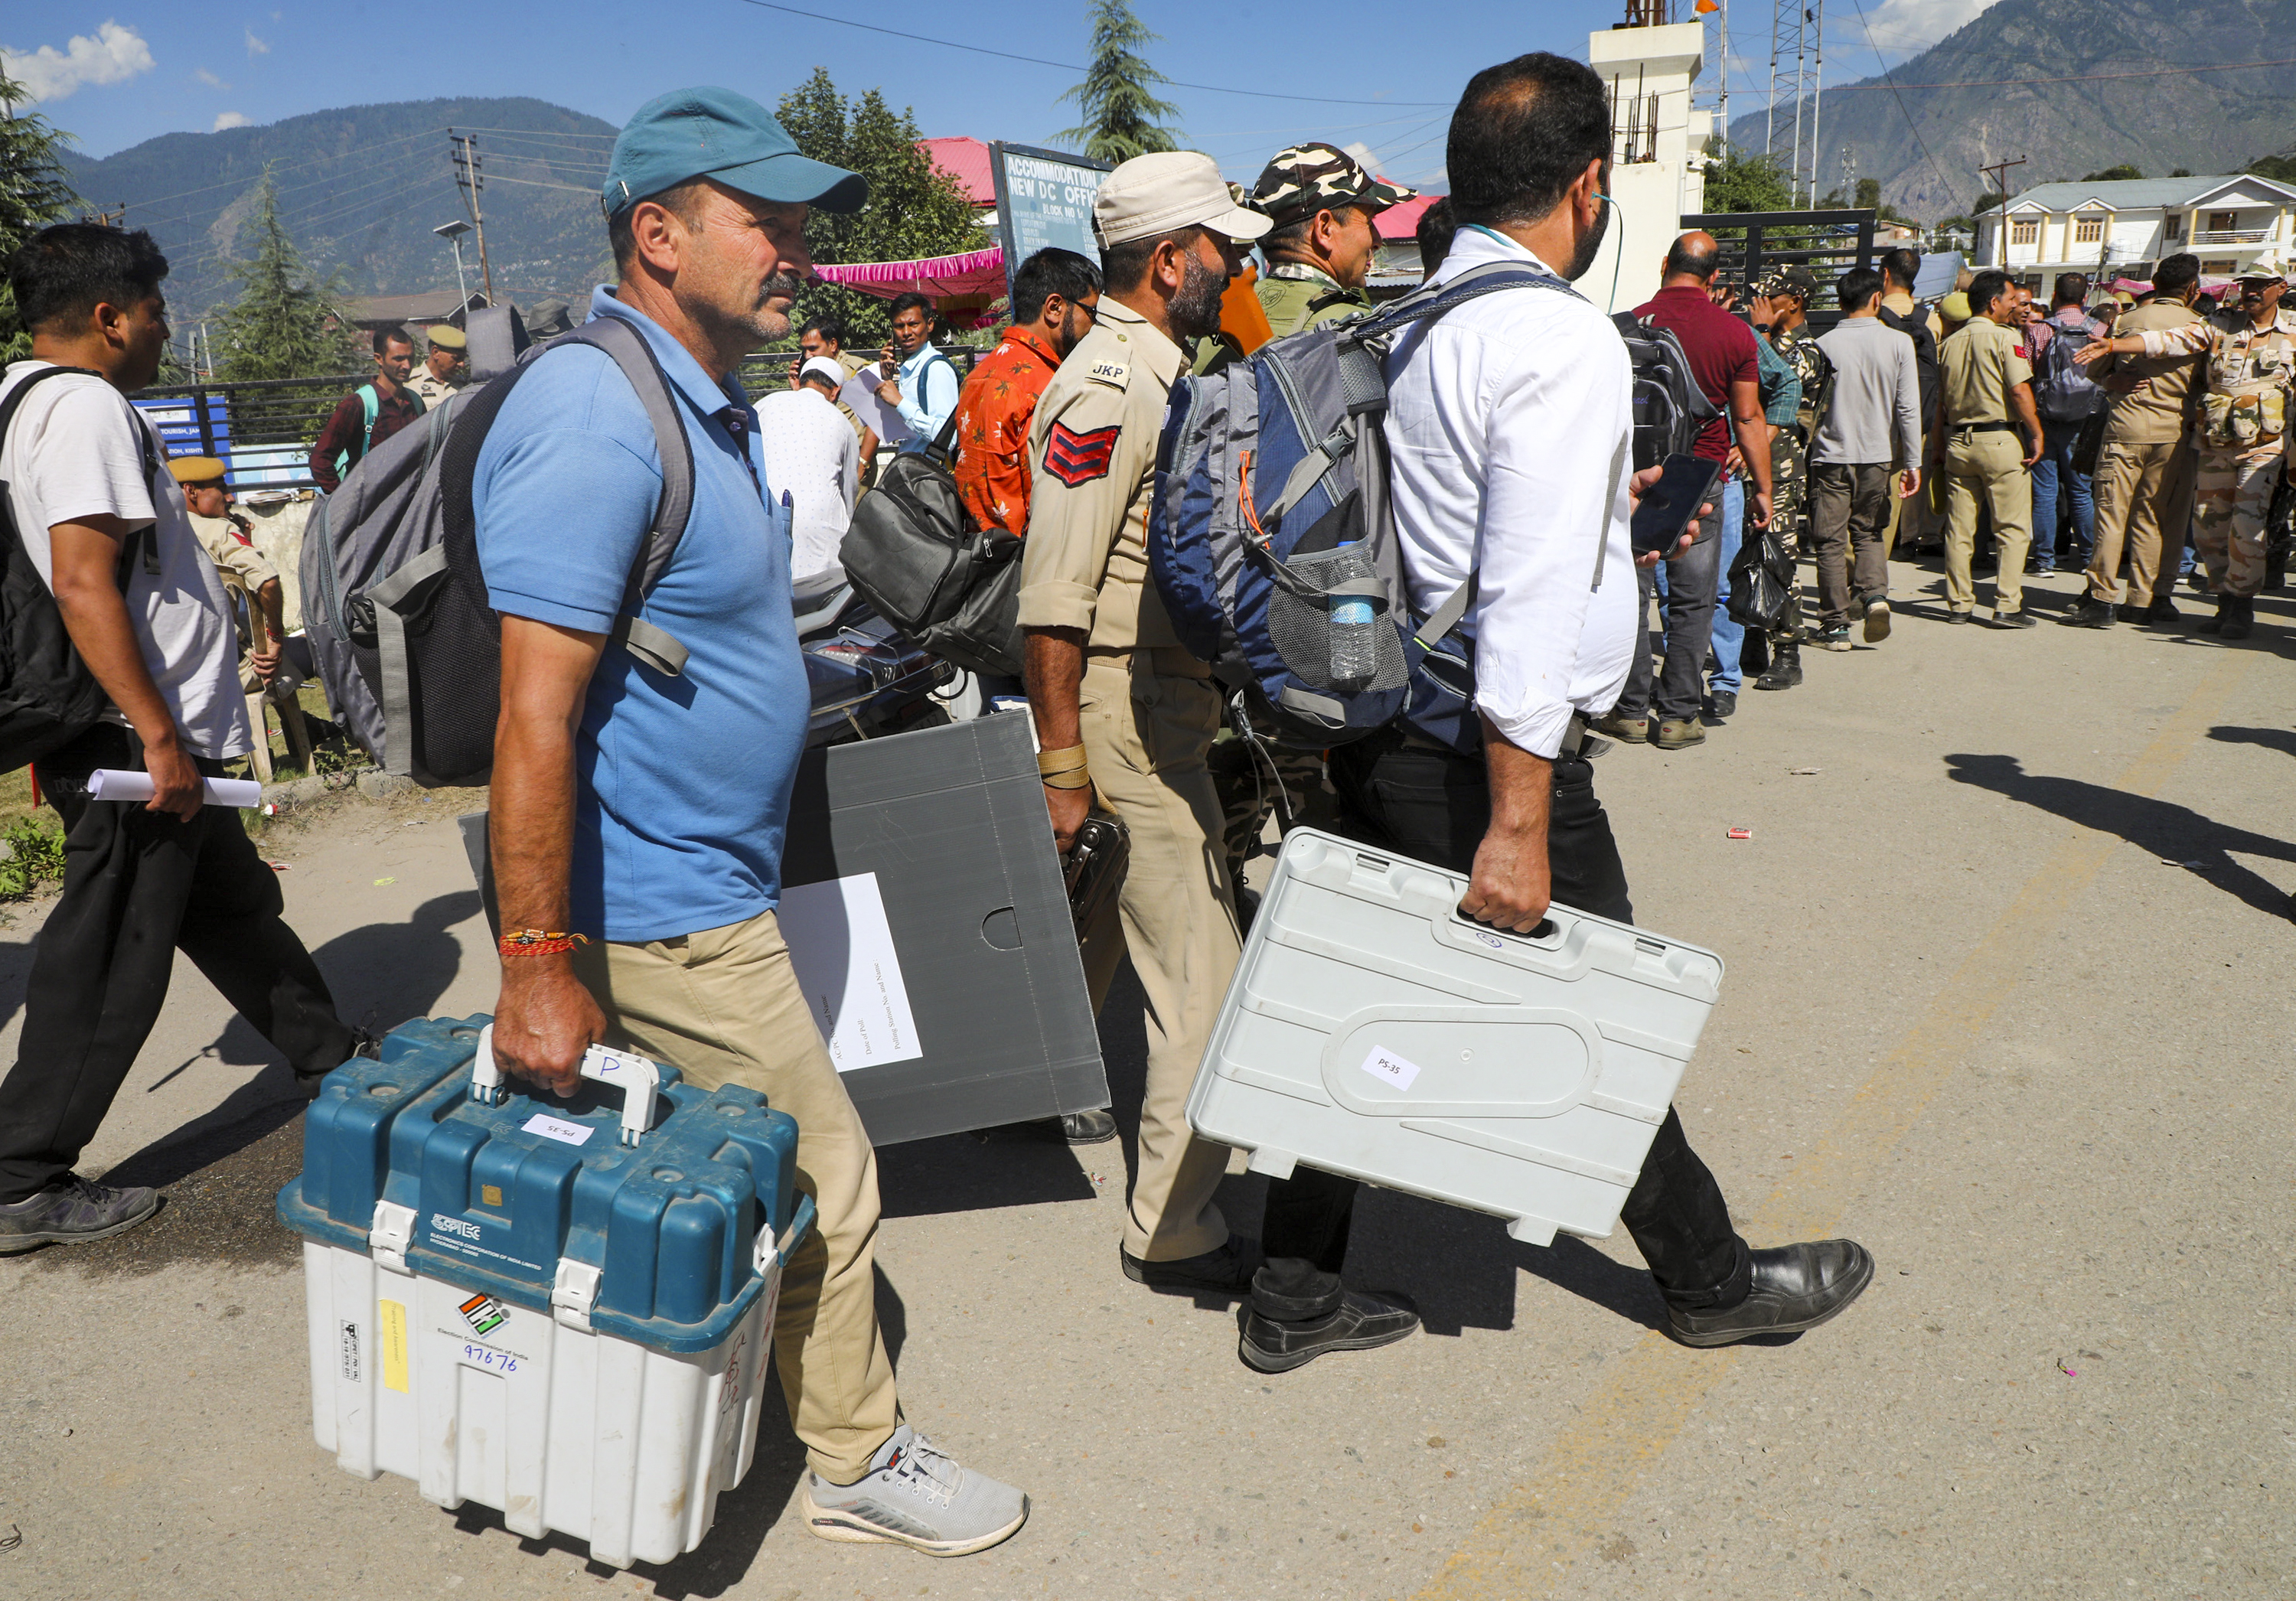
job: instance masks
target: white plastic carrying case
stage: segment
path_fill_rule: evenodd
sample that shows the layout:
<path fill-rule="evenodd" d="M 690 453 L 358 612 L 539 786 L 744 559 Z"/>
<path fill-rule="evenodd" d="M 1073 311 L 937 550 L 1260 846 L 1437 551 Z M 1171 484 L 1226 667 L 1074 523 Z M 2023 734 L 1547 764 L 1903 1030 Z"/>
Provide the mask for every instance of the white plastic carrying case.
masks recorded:
<path fill-rule="evenodd" d="M 1249 1152 L 1251 1170 L 1287 1178 L 1296 1162 L 1505 1218 L 1513 1238 L 1546 1245 L 1557 1231 L 1600 1238 L 1612 1230 L 1718 995 L 1724 965 L 1713 952 L 1556 905 L 1539 937 L 1500 933 L 1459 915 L 1464 877 L 1305 828 L 1286 836 L 1186 1106 L 1192 1125 L 1203 1137 Z"/>
<path fill-rule="evenodd" d="M 451 1510 L 469 1499 L 499 1509 L 509 1530 L 533 1538 L 553 1530 L 586 1540 L 599 1563 L 665 1562 L 695 1548 L 712 1525 L 718 1493 L 739 1483 L 750 1465 L 782 1264 L 810 1227 L 812 1201 L 793 1195 L 795 1121 L 734 1085 L 705 1095 L 643 1057 L 592 1047 L 581 1071 L 599 1083 L 568 1102 L 508 1093 L 494 1064 L 485 1018 L 413 1022 L 385 1039 L 381 1061 L 357 1059 L 331 1073 L 307 1117 L 304 1172 L 279 1195 L 280 1218 L 303 1236 L 316 1441 L 347 1471 L 370 1481 L 386 1471 L 416 1481 L 424 1498 Z"/>

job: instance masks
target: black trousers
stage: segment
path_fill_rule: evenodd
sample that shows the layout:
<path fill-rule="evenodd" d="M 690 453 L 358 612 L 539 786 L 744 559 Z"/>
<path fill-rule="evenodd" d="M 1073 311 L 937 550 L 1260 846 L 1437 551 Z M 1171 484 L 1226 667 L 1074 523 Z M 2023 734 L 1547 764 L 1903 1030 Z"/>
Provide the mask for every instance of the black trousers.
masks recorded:
<path fill-rule="evenodd" d="M 36 764 L 42 788 L 67 826 L 64 889 L 37 940 L 17 1061 L 0 1087 L 0 1205 L 25 1200 L 67 1175 L 95 1133 L 160 1013 L 178 948 L 298 1072 L 324 1072 L 348 1059 L 354 1043 L 309 953 L 282 919 L 283 901 L 276 874 L 258 855 L 234 809 L 205 806 L 190 823 L 135 804 L 89 800 L 86 776 L 96 768 L 141 769 L 141 753 L 127 730 L 104 725 Z M 201 768 L 213 776 L 220 764 L 201 760 Z"/>
<path fill-rule="evenodd" d="M 1341 799 L 1340 833 L 1367 844 L 1464 874 L 1471 870 L 1473 855 L 1488 825 L 1491 798 L 1482 759 L 1406 743 L 1398 729 L 1331 751 L 1329 774 Z M 1734 1229 L 1718 1184 L 1687 1142 L 1677 1115 L 1669 1107 L 1620 1215 L 1669 1302 L 1685 1309 L 1733 1304 L 1743 1298 L 1751 1279 L 1747 1246 Z M 1263 1228 L 1267 1312 L 1281 1305 L 1294 1316 L 1336 1301 L 1357 1182 L 1303 1166 L 1289 1179 L 1270 1183 Z M 1590 762 L 1577 757 L 1556 760 L 1548 838 L 1552 899 L 1620 923 L 1633 920 L 1628 883 L 1614 836 L 1595 790 Z"/>

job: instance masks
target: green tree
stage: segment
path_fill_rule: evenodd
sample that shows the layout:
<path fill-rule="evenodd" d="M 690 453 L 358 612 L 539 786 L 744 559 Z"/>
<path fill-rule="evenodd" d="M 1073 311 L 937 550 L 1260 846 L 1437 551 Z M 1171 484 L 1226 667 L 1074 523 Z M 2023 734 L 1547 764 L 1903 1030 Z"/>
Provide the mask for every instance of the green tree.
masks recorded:
<path fill-rule="evenodd" d="M 1139 51 L 1160 37 L 1138 21 L 1126 0 L 1093 0 L 1091 57 L 1086 78 L 1058 98 L 1077 103 L 1084 122 L 1052 136 L 1055 144 L 1077 149 L 1090 159 L 1118 163 L 1139 155 L 1177 149 L 1177 130 L 1162 126 L 1159 119 L 1177 117 L 1181 108 L 1155 95 L 1155 86 L 1170 81 L 1152 68 Z"/>
<path fill-rule="evenodd" d="M 2296 182 L 2296 154 L 2281 154 L 2263 157 L 2251 163 L 2246 171 L 2280 182 Z"/>
<path fill-rule="evenodd" d="M 2087 174 L 2080 181 L 2084 183 L 2140 180 L 2146 176 L 2134 164 L 2121 163 L 2102 170 Z"/>
<path fill-rule="evenodd" d="M 920 145 L 913 111 L 891 111 L 876 88 L 849 103 L 824 69 L 816 68 L 808 80 L 781 98 L 776 115 L 804 155 L 860 173 L 869 181 L 869 199 L 861 212 L 844 217 L 814 209 L 807 226 L 807 243 L 816 263 L 835 264 L 913 260 L 961 253 L 987 247 L 978 210 L 953 176 L 935 166 Z M 800 294 L 794 320 L 833 313 L 845 320 L 853 344 L 881 342 L 890 324 L 888 300 L 826 284 L 811 284 Z"/>
<path fill-rule="evenodd" d="M 0 260 L 4 260 L 41 228 L 65 218 L 77 198 L 58 159 L 58 148 L 69 137 L 37 112 L 15 113 L 15 103 L 26 96 L 22 86 L 0 72 L 0 99 L 6 110 L 0 117 Z M 27 358 L 30 349 L 29 334 L 19 326 L 12 294 L 4 280 L 0 280 L 0 363 Z"/>
<path fill-rule="evenodd" d="M 1771 212 L 1797 209 L 1792 189 L 1784 166 L 1775 156 L 1742 151 L 1718 136 L 1707 141 L 1703 204 L 1709 213 Z"/>
<path fill-rule="evenodd" d="M 267 167 L 255 195 L 254 214 L 242 226 L 242 238 L 252 243 L 251 257 L 232 267 L 230 276 L 241 288 L 236 300 L 214 313 L 217 375 L 226 382 L 329 376 L 353 371 L 359 364 L 357 333 L 337 306 L 343 291 L 339 278 L 316 280 L 279 218 L 275 187 Z"/>

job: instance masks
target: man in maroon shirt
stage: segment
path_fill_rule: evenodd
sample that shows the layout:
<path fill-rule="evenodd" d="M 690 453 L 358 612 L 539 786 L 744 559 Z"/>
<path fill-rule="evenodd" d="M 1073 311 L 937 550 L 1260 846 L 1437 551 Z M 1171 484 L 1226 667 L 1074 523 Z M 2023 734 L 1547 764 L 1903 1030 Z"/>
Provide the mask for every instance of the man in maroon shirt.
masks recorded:
<path fill-rule="evenodd" d="M 423 414 L 422 400 L 406 386 L 413 367 L 414 349 L 411 338 L 402 328 L 377 330 L 372 342 L 376 368 L 375 381 L 351 391 L 339 402 L 313 447 L 308 461 L 312 476 L 324 492 L 332 494 L 339 488 L 341 476 L 367 453 Z"/>
<path fill-rule="evenodd" d="M 1768 526 L 1771 505 L 1769 435 L 1759 391 L 1757 344 L 1749 324 L 1712 303 L 1709 289 L 1719 265 L 1719 246 L 1710 234 L 1696 231 L 1680 236 L 1665 257 L 1660 291 L 1635 315 L 1676 334 L 1688 357 L 1693 377 L 1718 414 L 1703 426 L 1694 448 L 1699 458 L 1731 464 L 1734 433 L 1737 467 L 1753 485 L 1752 521 L 1758 528 Z M 1728 650 L 1718 667 L 1734 694 L 1742 628 L 1718 627 L 1716 609 L 1721 575 L 1739 546 L 1743 509 L 1742 488 L 1733 474 L 1725 480 L 1722 532 L 1663 568 L 1666 665 L 1654 682 L 1647 649 L 1636 652 L 1626 688 L 1614 710 L 1595 726 L 1631 743 L 1650 741 L 1668 750 L 1702 743 L 1702 675 L 1710 644 Z M 1654 587 L 1652 570 L 1644 569 L 1644 614 Z"/>

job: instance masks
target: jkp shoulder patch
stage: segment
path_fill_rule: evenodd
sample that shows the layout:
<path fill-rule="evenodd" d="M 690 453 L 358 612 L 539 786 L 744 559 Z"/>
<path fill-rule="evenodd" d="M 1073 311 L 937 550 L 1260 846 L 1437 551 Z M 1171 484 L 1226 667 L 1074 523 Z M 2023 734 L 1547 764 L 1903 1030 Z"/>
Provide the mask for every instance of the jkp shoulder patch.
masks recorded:
<path fill-rule="evenodd" d="M 1046 470 L 1071 489 L 1106 476 L 1111 467 L 1113 451 L 1121 430 L 1119 423 L 1079 433 L 1056 421 L 1049 435 L 1044 464 Z"/>
<path fill-rule="evenodd" d="M 1086 378 L 1121 389 L 1126 386 L 1128 377 L 1128 363 L 1120 359 L 1104 357 L 1093 362 L 1086 373 Z"/>

